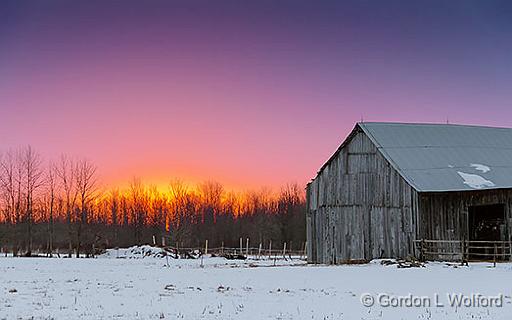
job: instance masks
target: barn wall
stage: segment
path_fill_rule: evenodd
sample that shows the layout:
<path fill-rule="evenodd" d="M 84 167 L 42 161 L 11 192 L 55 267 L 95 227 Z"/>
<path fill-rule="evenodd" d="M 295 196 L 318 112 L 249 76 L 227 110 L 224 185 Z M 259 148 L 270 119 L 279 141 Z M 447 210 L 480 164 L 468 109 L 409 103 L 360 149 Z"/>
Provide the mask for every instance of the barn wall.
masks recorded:
<path fill-rule="evenodd" d="M 508 189 L 502 189 L 498 190 L 491 190 L 471 191 L 421 194 L 419 198 L 421 208 L 420 221 L 422 227 L 418 235 L 418 239 L 443 240 L 469 240 L 468 209 L 471 206 L 499 204 L 504 204 L 505 208 L 505 220 L 507 224 L 508 236 L 508 240 L 511 241 L 512 228 L 512 190 Z M 446 250 L 453 252 L 461 249 L 446 245 Z M 438 257 L 444 260 L 449 260 L 449 257 Z M 455 256 L 451 258 L 457 260 L 461 257 Z"/>
<path fill-rule="evenodd" d="M 356 128 L 352 136 L 341 150 L 323 169 L 307 188 L 307 218 L 308 258 L 310 263 L 341 263 L 351 260 L 368 260 L 381 257 L 403 257 L 413 253 L 413 240 L 416 239 L 417 227 L 418 195 L 392 167 L 362 130 Z"/>

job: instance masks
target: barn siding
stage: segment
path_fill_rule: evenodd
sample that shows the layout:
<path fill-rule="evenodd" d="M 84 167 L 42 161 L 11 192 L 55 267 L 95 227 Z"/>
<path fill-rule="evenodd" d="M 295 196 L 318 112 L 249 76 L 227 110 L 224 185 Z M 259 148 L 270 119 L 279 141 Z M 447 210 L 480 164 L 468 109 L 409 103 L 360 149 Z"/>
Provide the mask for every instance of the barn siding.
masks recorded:
<path fill-rule="evenodd" d="M 512 228 L 512 190 L 508 189 L 499 189 L 495 190 L 487 190 L 456 192 L 436 193 L 422 193 L 419 197 L 421 209 L 420 215 L 422 228 L 418 234 L 418 239 L 445 240 L 469 240 L 468 207 L 473 206 L 481 205 L 502 204 L 505 206 L 505 220 L 507 224 L 508 241 L 511 241 Z M 454 246 L 445 245 L 445 250 L 453 252 L 460 249 Z M 437 259 L 450 260 L 450 257 L 441 256 Z M 461 256 L 452 256 L 451 260 L 459 260 Z"/>
<path fill-rule="evenodd" d="M 418 195 L 380 153 L 377 148 L 361 129 L 356 128 L 340 151 L 326 164 L 316 178 L 307 187 L 307 242 L 308 261 L 312 263 L 341 263 L 351 260 L 368 260 L 381 257 L 404 257 L 413 253 L 413 242 L 416 238 L 417 230 Z"/>

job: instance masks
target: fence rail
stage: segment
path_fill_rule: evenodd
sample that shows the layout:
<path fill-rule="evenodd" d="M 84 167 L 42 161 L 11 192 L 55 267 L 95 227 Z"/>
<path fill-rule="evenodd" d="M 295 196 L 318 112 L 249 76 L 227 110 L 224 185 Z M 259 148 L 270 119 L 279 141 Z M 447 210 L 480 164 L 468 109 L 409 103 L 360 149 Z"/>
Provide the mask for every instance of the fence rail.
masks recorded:
<path fill-rule="evenodd" d="M 455 260 L 460 260 L 465 265 L 470 261 L 492 261 L 495 263 L 498 261 L 508 261 L 512 260 L 512 241 L 497 241 L 475 240 L 440 240 L 422 239 L 420 240 L 415 240 L 416 251 L 419 255 L 420 260 L 442 260 L 448 257 Z"/>
<path fill-rule="evenodd" d="M 294 250 L 272 249 L 266 249 L 254 247 L 243 247 L 242 249 L 238 247 L 216 247 L 212 248 L 198 247 L 180 247 L 166 246 L 165 249 L 177 252 L 192 252 L 196 251 L 202 254 L 206 254 L 219 256 L 228 255 L 239 255 L 247 258 L 262 259 L 266 258 L 271 259 L 306 259 L 307 257 L 304 250 Z"/>
<path fill-rule="evenodd" d="M 162 247 L 175 252 L 194 251 L 199 252 L 201 255 L 206 254 L 211 254 L 219 256 L 228 256 L 232 257 L 237 256 L 241 257 L 262 259 L 266 257 L 267 258 L 277 259 L 281 258 L 288 259 L 307 259 L 307 254 L 306 250 L 307 246 L 307 241 L 300 244 L 300 246 L 294 246 L 292 241 L 289 242 L 277 243 L 278 247 L 270 240 L 265 244 L 261 241 L 257 247 L 253 246 L 258 243 L 251 242 L 249 238 L 240 237 L 239 242 L 239 246 L 235 247 L 225 247 L 223 241 L 221 247 L 210 247 L 208 239 L 205 239 L 204 246 L 198 247 L 180 247 L 176 242 L 175 246 L 169 245 L 171 242 L 168 237 L 162 237 L 161 247 Z M 156 236 L 153 236 L 153 245 L 157 246 L 158 245 Z"/>

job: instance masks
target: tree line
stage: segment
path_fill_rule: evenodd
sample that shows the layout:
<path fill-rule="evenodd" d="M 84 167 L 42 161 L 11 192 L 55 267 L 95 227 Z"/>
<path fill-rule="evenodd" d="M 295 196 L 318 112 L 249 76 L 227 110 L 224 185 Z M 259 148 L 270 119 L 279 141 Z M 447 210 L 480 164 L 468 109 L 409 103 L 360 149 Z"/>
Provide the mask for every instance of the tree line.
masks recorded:
<path fill-rule="evenodd" d="M 122 189 L 117 188 L 107 189 L 101 187 L 96 165 L 85 158 L 74 158 L 63 155 L 56 160 L 46 161 L 30 146 L 9 150 L 0 154 L 0 248 L 5 252 L 10 251 L 15 255 L 31 256 L 36 251 L 51 255 L 56 252 L 68 254 L 92 254 L 98 249 L 155 243 L 183 248 L 203 246 L 206 239 L 212 247 L 237 247 L 241 238 L 250 238 L 253 243 L 267 243 L 271 240 L 278 246 L 285 242 L 294 250 L 303 246 L 305 239 L 305 197 L 303 188 L 296 184 L 288 184 L 276 193 L 268 189 L 245 192 L 228 191 L 218 182 L 206 181 L 194 187 L 187 186 L 184 182 L 176 179 L 169 181 L 168 190 L 160 190 L 154 186 L 148 185 L 138 178 L 132 179 L 128 188 Z"/>

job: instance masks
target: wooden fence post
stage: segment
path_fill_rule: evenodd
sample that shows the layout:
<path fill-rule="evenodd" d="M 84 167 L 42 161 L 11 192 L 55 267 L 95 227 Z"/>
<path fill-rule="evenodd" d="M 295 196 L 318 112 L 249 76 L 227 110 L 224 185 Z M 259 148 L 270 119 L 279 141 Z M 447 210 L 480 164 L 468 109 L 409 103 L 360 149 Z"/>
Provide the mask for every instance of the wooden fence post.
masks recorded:
<path fill-rule="evenodd" d="M 260 242 L 258 250 L 258 259 L 262 258 L 261 257 L 262 244 Z"/>
<path fill-rule="evenodd" d="M 503 258 L 499 259 L 503 261 L 505 260 L 506 249 L 505 248 L 505 244 L 503 241 L 501 244 L 501 257 Z"/>
<path fill-rule="evenodd" d="M 463 239 L 461 242 L 461 265 L 464 265 L 465 257 L 465 244 Z"/>
<path fill-rule="evenodd" d="M 497 245 L 498 244 L 494 243 L 494 267 L 496 267 L 497 255 Z"/>
<path fill-rule="evenodd" d="M 205 256 L 208 252 L 208 239 L 206 239 L 205 242 Z"/>
<path fill-rule="evenodd" d="M 249 238 L 246 238 L 246 255 L 248 258 L 249 254 Z"/>
<path fill-rule="evenodd" d="M 283 251 L 283 258 L 286 259 L 285 255 L 286 253 L 286 242 L 284 242 Z"/>
<path fill-rule="evenodd" d="M 469 258 L 470 260 L 469 252 L 470 242 L 466 239 L 464 239 L 465 244 L 464 248 L 465 246 L 465 262 L 466 266 L 469 266 Z"/>
<path fill-rule="evenodd" d="M 424 239 L 421 239 L 420 246 L 420 261 L 425 261 L 424 252 Z"/>
<path fill-rule="evenodd" d="M 240 244 L 239 242 L 240 246 L 240 255 L 243 255 L 243 241 L 241 236 L 239 240 Z"/>

